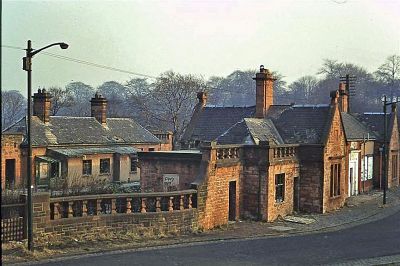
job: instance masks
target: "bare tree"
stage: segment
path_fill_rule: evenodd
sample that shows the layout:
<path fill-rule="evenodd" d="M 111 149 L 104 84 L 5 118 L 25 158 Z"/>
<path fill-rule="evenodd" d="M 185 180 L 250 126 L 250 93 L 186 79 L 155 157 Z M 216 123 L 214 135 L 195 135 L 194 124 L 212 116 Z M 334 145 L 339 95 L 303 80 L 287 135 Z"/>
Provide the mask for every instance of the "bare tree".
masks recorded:
<path fill-rule="evenodd" d="M 26 104 L 26 99 L 19 91 L 15 90 L 11 90 L 9 91 L 1 91 L 2 114 L 2 130 L 6 128 L 21 118 L 25 115 L 26 108 L 27 102 Z"/>
<path fill-rule="evenodd" d="M 94 95 L 95 93 L 92 87 L 82 82 L 73 82 L 66 85 L 66 92 L 71 95 L 73 99 L 73 103 L 68 109 L 66 112 L 68 115 L 83 116 L 90 116 L 90 100 Z"/>
<path fill-rule="evenodd" d="M 289 87 L 291 91 L 294 102 L 299 103 L 305 104 L 308 103 L 315 103 L 314 100 L 315 100 L 314 95 L 318 85 L 318 81 L 316 77 L 308 75 L 309 76 L 304 76 L 293 82 Z"/>
<path fill-rule="evenodd" d="M 60 87 L 53 86 L 48 89 L 48 92 L 51 94 L 52 98 L 52 107 L 51 112 L 53 116 L 57 114 L 61 109 L 73 106 L 74 100 L 70 92 L 64 90 Z"/>
<path fill-rule="evenodd" d="M 151 112 L 153 117 L 152 118 L 162 123 L 166 123 L 172 128 L 174 143 L 174 148 L 175 148 L 190 119 L 193 108 L 196 102 L 196 93 L 204 89 L 205 83 L 202 78 L 191 75 L 183 75 L 170 71 L 160 76 L 153 85 L 153 88 L 151 92 L 151 99 L 148 99 L 151 104 L 152 108 Z"/>
<path fill-rule="evenodd" d="M 386 83 L 386 84 L 390 84 L 393 85 L 400 80 L 400 56 L 398 55 L 392 55 L 388 57 L 387 58 L 385 62 L 385 63 L 381 65 L 375 73 L 378 79 Z"/>
<path fill-rule="evenodd" d="M 97 91 L 103 95 L 107 99 L 108 103 L 108 108 L 107 112 L 109 117 L 123 117 L 129 115 L 126 104 L 126 100 L 128 95 L 127 88 L 123 85 L 115 81 L 108 81 L 105 82 L 97 88 Z"/>

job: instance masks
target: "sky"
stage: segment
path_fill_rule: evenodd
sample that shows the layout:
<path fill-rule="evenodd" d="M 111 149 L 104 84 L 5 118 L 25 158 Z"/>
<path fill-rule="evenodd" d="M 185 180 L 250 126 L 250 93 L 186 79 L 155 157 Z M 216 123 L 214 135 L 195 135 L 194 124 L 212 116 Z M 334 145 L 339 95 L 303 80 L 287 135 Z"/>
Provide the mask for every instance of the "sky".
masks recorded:
<path fill-rule="evenodd" d="M 23 50 L 4 46 L 25 48 L 28 39 L 32 40 L 33 48 L 37 49 L 54 42 L 65 42 L 69 44 L 67 51 L 52 46 L 46 52 L 146 75 L 157 76 L 161 73 L 170 70 L 186 74 L 193 74 L 208 78 L 212 76 L 226 76 L 236 70 L 258 69 L 261 64 L 273 71 L 283 74 L 289 83 L 305 75 L 315 75 L 325 58 L 358 64 L 370 71 L 375 71 L 389 55 L 400 54 L 400 0 L 262 0 L 257 1 L 251 0 L 135 1 L 2 1 L 1 32 L 2 36 L 1 87 L 6 90 L 18 89 L 26 96 L 26 73 L 22 69 Z M 131 73 L 122 73 L 64 60 L 41 53 L 33 57 L 33 88 L 56 86 L 63 87 L 71 81 L 80 81 L 95 87 L 106 81 L 114 80 L 123 83 L 136 76 Z"/>

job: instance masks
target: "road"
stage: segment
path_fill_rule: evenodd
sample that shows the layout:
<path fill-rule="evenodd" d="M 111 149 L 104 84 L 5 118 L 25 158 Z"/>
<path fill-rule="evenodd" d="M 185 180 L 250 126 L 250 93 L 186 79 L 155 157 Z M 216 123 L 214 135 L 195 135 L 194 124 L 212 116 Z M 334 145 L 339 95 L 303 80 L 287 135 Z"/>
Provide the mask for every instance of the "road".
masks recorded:
<path fill-rule="evenodd" d="M 371 264 L 369 258 L 399 255 L 393 257 L 400 258 L 400 212 L 381 220 L 334 232 L 320 233 L 308 235 L 300 235 L 288 237 L 225 241 L 145 250 L 76 257 L 71 259 L 46 263 L 40 265 L 93 265 L 100 266 L 119 265 L 160 265 L 164 266 L 171 265 L 312 265 L 346 263 L 352 260 L 352 266 L 358 259 L 358 265 Z"/>

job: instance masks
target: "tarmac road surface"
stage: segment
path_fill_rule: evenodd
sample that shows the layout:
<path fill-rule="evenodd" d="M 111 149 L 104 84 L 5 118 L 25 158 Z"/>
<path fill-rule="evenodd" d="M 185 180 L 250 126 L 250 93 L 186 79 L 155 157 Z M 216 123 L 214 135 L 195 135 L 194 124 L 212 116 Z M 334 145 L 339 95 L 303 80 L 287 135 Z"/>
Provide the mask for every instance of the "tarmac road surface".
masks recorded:
<path fill-rule="evenodd" d="M 400 211 L 380 220 L 339 231 L 286 237 L 265 238 L 241 240 L 234 240 L 158 248 L 153 248 L 137 251 L 110 252 L 101 254 L 82 256 L 42 263 L 39 265 L 90 265 L 103 266 L 116 265 L 120 266 L 125 265 L 223 265 L 321 265 L 332 264 L 355 265 L 371 265 L 393 263 L 400 266 Z"/>

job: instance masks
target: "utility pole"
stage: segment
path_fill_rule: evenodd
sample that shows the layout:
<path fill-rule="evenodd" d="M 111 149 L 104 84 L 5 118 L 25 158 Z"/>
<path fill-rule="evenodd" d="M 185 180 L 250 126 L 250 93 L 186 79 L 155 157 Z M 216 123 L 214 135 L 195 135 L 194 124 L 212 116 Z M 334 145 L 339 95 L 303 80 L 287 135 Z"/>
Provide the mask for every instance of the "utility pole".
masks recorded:
<path fill-rule="evenodd" d="M 33 252 L 33 213 L 32 190 L 33 189 L 32 182 L 32 153 L 31 130 L 31 126 L 32 110 L 31 103 L 32 75 L 32 59 L 34 55 L 52 46 L 59 45 L 61 49 L 67 49 L 69 44 L 63 43 L 54 43 L 46 46 L 37 50 L 33 49 L 31 44 L 31 40 L 28 40 L 27 43 L 26 55 L 23 59 L 23 70 L 27 71 L 27 96 L 28 100 L 27 105 L 27 114 L 26 118 L 27 122 L 27 131 L 26 129 L 28 149 L 27 162 L 27 201 L 26 207 L 27 209 L 27 227 L 28 249 Z"/>

